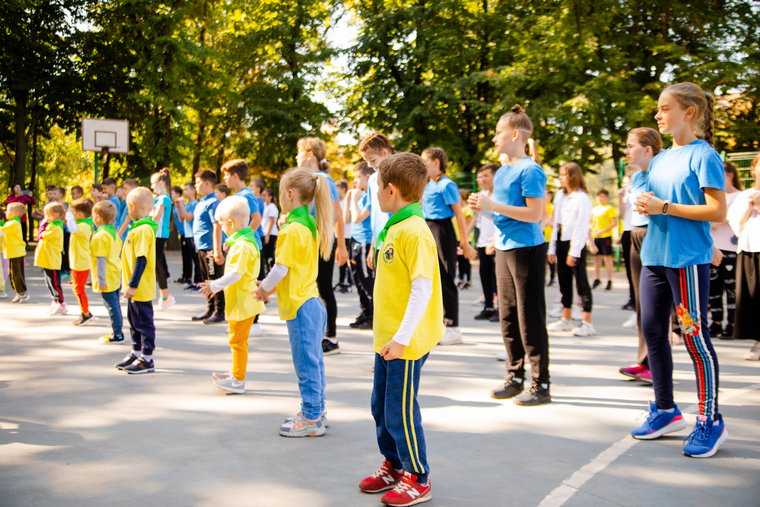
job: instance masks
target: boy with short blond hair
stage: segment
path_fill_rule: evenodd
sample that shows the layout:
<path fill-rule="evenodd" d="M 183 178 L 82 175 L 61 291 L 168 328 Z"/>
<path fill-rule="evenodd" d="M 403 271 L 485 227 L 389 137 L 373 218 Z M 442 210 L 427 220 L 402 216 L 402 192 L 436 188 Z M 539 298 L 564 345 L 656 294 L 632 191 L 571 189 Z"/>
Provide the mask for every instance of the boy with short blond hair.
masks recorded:
<path fill-rule="evenodd" d="M 93 291 L 100 292 L 110 319 L 112 329 L 111 333 L 100 338 L 100 343 L 106 344 L 123 343 L 123 319 L 120 305 L 121 271 L 120 255 L 122 244 L 113 225 L 118 213 L 117 207 L 111 201 L 105 200 L 95 204 L 93 211 L 93 221 L 98 230 L 92 237 L 90 248 L 90 263 L 93 274 L 92 285 Z"/>
<path fill-rule="evenodd" d="M 220 203 L 215 212 L 216 219 L 227 236 L 226 242 L 229 246 L 223 276 L 215 280 L 206 280 L 200 284 L 200 292 L 207 297 L 224 289 L 226 305 L 225 316 L 229 324 L 229 343 L 232 350 L 233 362 L 232 371 L 225 373 L 216 373 L 212 375 L 214 385 L 221 390 L 241 394 L 245 392 L 245 380 L 248 355 L 248 337 L 255 317 L 266 309 L 264 303 L 249 296 L 257 287 L 256 282 L 260 267 L 260 253 L 256 242 L 255 233 L 249 225 L 250 217 L 250 209 L 246 200 L 239 196 L 233 196 Z"/>
<path fill-rule="evenodd" d="M 21 218 L 26 212 L 25 206 L 17 201 L 8 205 L 6 212 L 6 221 L 2 226 L 2 231 L 4 234 L 3 252 L 9 263 L 10 284 L 16 293 L 11 303 L 22 303 L 31 299 L 28 294 L 25 280 L 24 259 L 26 252 L 26 245 L 24 241 L 21 224 Z"/>
<path fill-rule="evenodd" d="M 71 211 L 75 220 L 75 228 L 70 231 L 69 252 L 69 259 L 72 276 L 72 289 L 79 302 L 81 314 L 78 320 L 74 322 L 74 326 L 84 326 L 91 322 L 94 318 L 89 311 L 89 304 L 86 292 L 86 284 L 89 276 L 90 266 L 90 241 L 94 228 L 92 216 L 93 202 L 87 198 L 81 198 L 73 201 Z"/>
<path fill-rule="evenodd" d="M 379 448 L 385 459 L 380 469 L 360 483 L 360 488 L 366 493 L 377 493 L 391 489 L 380 500 L 387 505 L 411 505 L 428 501 L 432 498 L 426 454 L 426 447 L 417 398 L 421 370 L 430 352 L 444 335 L 442 291 L 435 240 L 426 223 L 419 203 L 428 180 L 426 167 L 420 156 L 408 153 L 398 153 L 385 158 L 379 165 L 377 198 L 382 211 L 393 215 L 378 236 L 375 255 L 376 279 L 374 294 L 374 347 L 375 355 L 374 382 L 371 403 Z"/>
<path fill-rule="evenodd" d="M 131 191 L 127 198 L 128 213 L 132 221 L 122 253 L 123 285 L 127 285 L 123 296 L 127 301 L 127 313 L 132 339 L 132 352 L 114 367 L 130 374 L 150 373 L 155 370 L 152 355 L 155 348 L 155 329 L 152 300 L 156 297 L 156 233 L 159 225 L 150 217 L 154 204 L 154 197 L 150 190 L 144 187 L 140 187 Z"/>
<path fill-rule="evenodd" d="M 46 285 L 52 297 L 52 303 L 47 315 L 66 315 L 68 311 L 65 305 L 61 282 L 62 254 L 64 245 L 63 220 L 66 212 L 65 207 L 60 202 L 50 202 L 45 206 L 44 211 L 46 224 L 45 229 L 41 231 L 39 241 L 35 253 L 34 265 L 38 266 L 43 268 Z"/>

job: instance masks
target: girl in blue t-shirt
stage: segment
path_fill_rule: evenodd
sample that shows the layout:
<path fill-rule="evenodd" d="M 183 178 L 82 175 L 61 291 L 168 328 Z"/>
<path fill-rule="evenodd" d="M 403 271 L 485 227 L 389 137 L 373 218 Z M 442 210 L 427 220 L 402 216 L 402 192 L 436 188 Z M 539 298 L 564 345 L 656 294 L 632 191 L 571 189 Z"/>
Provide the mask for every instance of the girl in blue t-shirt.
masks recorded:
<path fill-rule="evenodd" d="M 648 170 L 652 159 L 662 150 L 662 138 L 656 130 L 649 128 L 633 128 L 628 135 L 625 152 L 626 158 L 630 168 L 634 170 L 629 187 L 627 206 L 632 206 L 632 211 L 630 220 L 633 227 L 630 233 L 631 248 L 630 253 L 631 278 L 634 294 L 635 309 L 636 313 L 635 318 L 638 331 L 638 352 L 637 361 L 629 366 L 620 368 L 620 373 L 631 378 L 650 383 L 652 379 L 649 363 L 647 348 L 643 333 L 641 322 L 640 293 L 640 280 L 642 268 L 641 257 L 641 249 L 643 241 L 646 236 L 649 222 L 649 217 L 636 212 L 636 203 L 640 195 L 646 190 Z"/>
<path fill-rule="evenodd" d="M 496 399 L 512 398 L 517 405 L 536 405 L 550 402 L 548 343 L 544 286 L 544 270 L 547 260 L 547 248 L 541 223 L 545 208 L 544 202 L 547 176 L 542 167 L 526 155 L 526 146 L 534 126 L 522 107 L 516 105 L 498 121 L 493 142 L 498 153 L 505 155 L 506 164 L 497 171 L 493 181 L 493 196 L 474 194 L 470 196 L 469 203 L 474 212 L 493 212 L 496 231 L 494 238 L 496 278 L 499 298 L 499 314 L 503 339 L 507 352 L 505 383 L 490 393 Z M 531 387 L 524 390 L 525 355 L 529 356 Z"/>
<path fill-rule="evenodd" d="M 160 299 L 155 308 L 156 311 L 164 311 L 177 302 L 169 293 L 167 280 L 169 273 L 165 253 L 165 248 L 170 229 L 172 213 L 172 202 L 169 193 L 171 186 L 170 172 L 168 168 L 164 168 L 151 176 L 151 187 L 155 195 L 154 204 L 154 209 L 151 216 L 158 225 L 156 236 L 156 277 L 160 292 Z"/>
<path fill-rule="evenodd" d="M 687 424 L 674 402 L 672 377 L 673 365 L 668 330 L 671 305 L 675 302 L 683 339 L 694 364 L 699 402 L 699 413 L 694 429 L 685 442 L 683 454 L 693 457 L 710 457 L 728 437 L 718 406 L 718 361 L 709 336 L 707 315 L 709 290 L 709 265 L 713 257 L 713 246 L 710 234 L 710 222 L 723 222 L 726 216 L 725 178 L 721 158 L 713 147 L 713 97 L 691 82 L 669 86 L 660 96 L 656 118 L 661 133 L 674 136 L 672 147 L 656 156 L 650 165 L 646 190 L 637 200 L 637 211 L 649 217 L 650 221 L 641 251 L 642 271 L 640 280 L 642 329 L 647 346 L 656 402 L 650 403 L 650 413 L 644 425 L 632 431 L 633 438 L 652 439 L 668 433 L 686 428 Z M 695 131 L 698 123 L 703 123 L 704 140 L 696 138 Z"/>
<path fill-rule="evenodd" d="M 424 216 L 436 242 L 441 279 L 446 333 L 438 344 L 443 345 L 461 344 L 463 340 L 459 328 L 459 315 L 458 292 L 455 280 L 457 267 L 457 240 L 451 217 L 455 217 L 460 231 L 465 231 L 461 236 L 459 242 L 464 257 L 470 260 L 475 259 L 477 253 L 469 243 L 466 232 L 468 230 L 463 211 L 458 187 L 445 173 L 448 163 L 445 151 L 434 146 L 423 151 L 422 158 L 427 167 L 429 179 L 422 198 L 422 208 Z"/>

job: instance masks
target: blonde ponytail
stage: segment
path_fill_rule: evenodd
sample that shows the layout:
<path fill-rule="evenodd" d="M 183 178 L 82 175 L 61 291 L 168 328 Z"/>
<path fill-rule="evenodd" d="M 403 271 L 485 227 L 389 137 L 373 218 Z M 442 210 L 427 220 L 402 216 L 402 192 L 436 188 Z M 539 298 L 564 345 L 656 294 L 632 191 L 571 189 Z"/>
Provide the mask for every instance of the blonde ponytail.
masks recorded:
<path fill-rule="evenodd" d="M 318 174 L 306 167 L 297 167 L 286 172 L 280 183 L 281 192 L 294 189 L 303 203 L 309 203 L 314 202 L 320 252 L 322 258 L 326 260 L 330 258 L 332 251 L 334 239 L 333 229 L 334 219 L 334 206 L 328 181 L 324 175 Z"/>

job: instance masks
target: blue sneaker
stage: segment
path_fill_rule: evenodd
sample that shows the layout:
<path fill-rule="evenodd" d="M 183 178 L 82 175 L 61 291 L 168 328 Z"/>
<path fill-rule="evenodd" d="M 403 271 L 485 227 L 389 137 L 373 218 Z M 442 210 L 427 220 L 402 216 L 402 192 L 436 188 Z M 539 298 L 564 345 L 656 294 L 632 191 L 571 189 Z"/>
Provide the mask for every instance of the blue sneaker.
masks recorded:
<path fill-rule="evenodd" d="M 677 406 L 675 406 L 673 412 L 659 411 L 655 402 L 650 402 L 649 414 L 645 423 L 640 427 L 630 432 L 633 438 L 646 440 L 659 438 L 662 435 L 684 429 L 688 426 Z"/>
<path fill-rule="evenodd" d="M 683 448 L 684 455 L 695 458 L 705 458 L 713 456 L 717 451 L 720 445 L 727 440 L 728 433 L 723 422 L 721 414 L 717 414 L 716 420 L 712 421 L 703 415 L 698 416 L 694 429 L 690 435 L 684 440 L 685 444 Z"/>

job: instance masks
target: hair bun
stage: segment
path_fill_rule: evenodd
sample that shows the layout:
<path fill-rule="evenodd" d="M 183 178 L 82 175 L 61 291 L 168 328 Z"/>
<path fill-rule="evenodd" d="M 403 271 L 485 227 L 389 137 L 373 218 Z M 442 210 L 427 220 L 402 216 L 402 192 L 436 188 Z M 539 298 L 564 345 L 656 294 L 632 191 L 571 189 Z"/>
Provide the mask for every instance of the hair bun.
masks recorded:
<path fill-rule="evenodd" d="M 515 104 L 511 109 L 510 111 L 515 114 L 524 114 L 525 112 L 525 110 L 519 104 Z"/>

